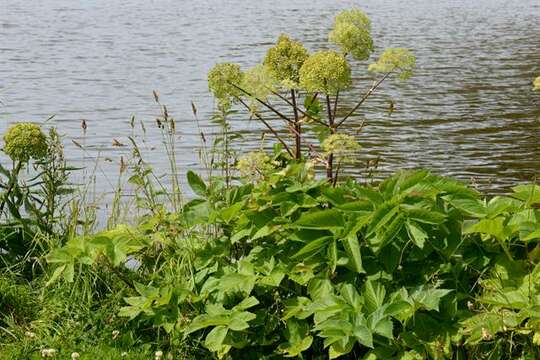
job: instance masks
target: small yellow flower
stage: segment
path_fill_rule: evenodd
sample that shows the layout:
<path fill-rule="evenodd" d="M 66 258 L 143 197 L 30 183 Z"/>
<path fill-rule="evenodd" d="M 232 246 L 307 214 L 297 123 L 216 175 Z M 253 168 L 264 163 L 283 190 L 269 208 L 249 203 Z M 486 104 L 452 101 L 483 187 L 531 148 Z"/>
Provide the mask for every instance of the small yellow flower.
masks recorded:
<path fill-rule="evenodd" d="M 533 85 L 533 91 L 540 91 L 540 76 L 539 76 L 534 80 Z"/>
<path fill-rule="evenodd" d="M 161 351 L 156 351 L 155 354 L 155 360 L 162 360 L 163 356 L 163 352 Z"/>
<path fill-rule="evenodd" d="M 373 41 L 371 35 L 371 24 L 369 19 L 360 9 L 352 9 L 340 12 L 335 18 L 333 28 L 329 35 L 329 40 L 337 45 L 344 54 L 350 54 L 357 60 L 367 60 L 373 51 Z"/>
<path fill-rule="evenodd" d="M 308 57 L 308 53 L 307 51 L 301 42 L 291 40 L 287 35 L 280 35 L 276 44 L 268 50 L 264 60 L 264 64 L 275 78 L 282 83 L 283 86 L 289 88 L 296 88 L 298 85 L 300 76 L 299 72 L 304 62 Z"/>
<path fill-rule="evenodd" d="M 71 359 L 74 360 L 78 360 L 80 358 L 80 354 L 77 352 L 73 352 L 71 355 Z"/>
<path fill-rule="evenodd" d="M 16 161 L 28 162 L 31 159 L 39 160 L 46 156 L 48 147 L 47 142 L 47 138 L 41 129 L 39 125 L 31 123 L 18 123 L 9 128 L 4 135 L 4 139 L 5 145 L 4 150 L 9 157 Z"/>
<path fill-rule="evenodd" d="M 416 66 L 416 58 L 410 50 L 402 48 L 390 48 L 385 50 L 376 63 L 370 64 L 368 68 L 368 71 L 388 73 L 389 72 L 394 71 L 398 73 L 401 80 L 406 80 L 411 76 Z"/>
<path fill-rule="evenodd" d="M 347 88 L 351 85 L 351 70 L 349 65 L 344 57 L 336 52 L 331 50 L 317 51 L 307 59 L 300 70 L 300 85 L 309 92 L 321 92 L 329 95 L 334 94 L 339 90 L 343 90 Z"/>

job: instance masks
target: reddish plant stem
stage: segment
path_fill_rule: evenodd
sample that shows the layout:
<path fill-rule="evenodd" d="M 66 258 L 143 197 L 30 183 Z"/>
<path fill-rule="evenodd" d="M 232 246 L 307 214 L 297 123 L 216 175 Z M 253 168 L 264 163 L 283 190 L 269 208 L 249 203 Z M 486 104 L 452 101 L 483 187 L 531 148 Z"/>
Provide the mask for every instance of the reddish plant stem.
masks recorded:
<path fill-rule="evenodd" d="M 332 115 L 332 109 L 331 105 L 330 96 L 326 94 L 326 98 L 328 117 L 328 126 L 332 135 L 336 133 L 336 128 L 334 124 L 334 119 Z M 327 162 L 327 177 L 332 183 L 333 177 L 333 158 L 334 158 L 333 154 L 329 154 Z"/>
<path fill-rule="evenodd" d="M 292 104 L 294 117 L 295 139 L 295 159 L 300 159 L 301 157 L 301 127 L 296 100 L 296 92 L 293 88 L 291 91 L 292 100 Z"/>
<path fill-rule="evenodd" d="M 269 123 L 257 113 L 253 113 L 255 117 L 263 123 L 268 129 L 277 139 L 284 147 L 285 149 L 291 157 L 293 157 L 293 153 L 291 151 L 289 147 L 279 135 L 275 129 L 273 129 Z M 237 98 L 243 106 L 247 108 L 249 111 L 249 107 L 242 99 L 238 98 Z"/>
<path fill-rule="evenodd" d="M 353 109 L 338 123 L 337 122 L 336 128 L 338 128 L 356 111 L 377 88 L 393 71 L 393 70 L 387 73 L 376 83 L 371 87 Z"/>

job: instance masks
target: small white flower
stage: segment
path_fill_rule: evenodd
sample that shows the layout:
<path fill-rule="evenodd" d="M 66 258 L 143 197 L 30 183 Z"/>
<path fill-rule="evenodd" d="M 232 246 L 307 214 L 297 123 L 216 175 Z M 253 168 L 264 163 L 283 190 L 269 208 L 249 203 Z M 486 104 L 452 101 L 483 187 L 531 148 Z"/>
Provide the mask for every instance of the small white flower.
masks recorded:
<path fill-rule="evenodd" d="M 48 349 L 43 349 L 41 352 L 41 357 L 46 358 L 51 358 L 55 356 L 57 350 L 50 348 Z"/>
<path fill-rule="evenodd" d="M 80 358 L 80 354 L 77 352 L 73 352 L 71 355 L 72 360 L 78 360 Z"/>
<path fill-rule="evenodd" d="M 126 352 L 122 352 L 121 355 L 121 357 L 125 357 L 129 354 Z"/>
<path fill-rule="evenodd" d="M 117 339 L 120 333 L 118 330 L 114 330 L 113 332 L 112 330 L 112 339 L 115 340 Z"/>
<path fill-rule="evenodd" d="M 156 351 L 155 354 L 155 360 L 162 360 L 163 356 L 163 352 L 161 351 Z"/>
<path fill-rule="evenodd" d="M 34 339 L 36 335 L 35 333 L 30 331 L 26 331 L 25 334 L 25 336 L 32 339 L 33 337 Z"/>

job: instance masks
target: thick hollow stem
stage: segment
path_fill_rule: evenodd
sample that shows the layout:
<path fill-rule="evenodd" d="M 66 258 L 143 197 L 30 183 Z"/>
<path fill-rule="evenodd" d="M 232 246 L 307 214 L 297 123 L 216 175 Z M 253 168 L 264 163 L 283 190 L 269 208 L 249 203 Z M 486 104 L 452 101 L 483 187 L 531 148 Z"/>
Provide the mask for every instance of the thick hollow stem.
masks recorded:
<path fill-rule="evenodd" d="M 291 92 L 292 100 L 292 104 L 294 116 L 294 121 L 295 135 L 294 133 L 295 141 L 295 159 L 300 159 L 301 155 L 301 127 L 296 100 L 296 93 L 294 89 L 292 89 Z"/>
<path fill-rule="evenodd" d="M 328 116 L 328 126 L 330 129 L 331 134 L 335 134 L 336 130 L 334 123 L 334 119 L 333 117 L 331 104 L 330 97 L 329 95 L 326 95 L 326 99 Z M 332 183 L 333 175 L 333 158 L 334 158 L 333 154 L 329 154 L 327 162 L 327 177 Z"/>

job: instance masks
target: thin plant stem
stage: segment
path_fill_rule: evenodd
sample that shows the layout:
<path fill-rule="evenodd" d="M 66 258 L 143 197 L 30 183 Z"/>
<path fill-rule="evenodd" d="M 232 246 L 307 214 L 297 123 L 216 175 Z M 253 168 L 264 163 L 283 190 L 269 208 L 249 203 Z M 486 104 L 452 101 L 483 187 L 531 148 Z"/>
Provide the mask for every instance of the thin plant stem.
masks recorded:
<path fill-rule="evenodd" d="M 233 83 L 228 83 L 239 90 L 248 96 L 252 97 L 258 102 L 273 112 L 281 118 L 291 124 L 294 124 L 294 121 L 290 119 L 272 106 L 266 102 L 252 95 L 252 94 Z"/>
<path fill-rule="evenodd" d="M 279 135 L 276 130 L 272 128 L 270 124 L 256 112 L 254 112 L 253 115 L 264 124 L 284 147 L 291 157 L 293 157 L 293 153 L 291 151 L 289 147 L 285 142 Z M 249 110 L 249 106 L 242 99 L 238 98 L 237 98 L 241 104 Z"/>
<path fill-rule="evenodd" d="M 341 121 L 337 123 L 336 128 L 339 128 L 350 116 L 354 114 L 358 109 L 367 99 L 377 88 L 386 78 L 392 74 L 393 70 L 387 73 L 377 82 L 370 88 L 362 98 L 355 106 Z"/>

